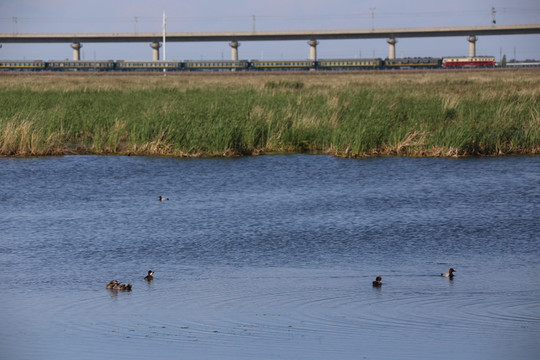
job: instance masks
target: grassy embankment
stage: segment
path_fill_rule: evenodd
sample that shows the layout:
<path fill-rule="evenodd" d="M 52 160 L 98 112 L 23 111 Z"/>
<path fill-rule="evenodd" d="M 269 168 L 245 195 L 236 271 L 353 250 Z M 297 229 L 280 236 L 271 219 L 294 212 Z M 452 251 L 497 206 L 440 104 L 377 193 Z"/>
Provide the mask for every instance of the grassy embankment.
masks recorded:
<path fill-rule="evenodd" d="M 418 72 L 399 72 L 344 74 L 171 74 L 166 77 L 162 75 L 32 74 L 0 74 L 0 155 L 21 156 L 72 154 L 126 154 L 184 156 L 225 156 L 266 152 L 320 152 L 349 157 L 380 155 L 426 156 L 452 156 L 518 154 L 540 154 L 540 70 L 521 70 L 515 71 Z"/>

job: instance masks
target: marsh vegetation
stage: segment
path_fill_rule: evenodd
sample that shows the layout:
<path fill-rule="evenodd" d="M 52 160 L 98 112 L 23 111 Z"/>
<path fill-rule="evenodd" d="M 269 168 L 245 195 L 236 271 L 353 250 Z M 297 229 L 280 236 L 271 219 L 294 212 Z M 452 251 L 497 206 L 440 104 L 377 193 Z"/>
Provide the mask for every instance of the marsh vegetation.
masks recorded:
<path fill-rule="evenodd" d="M 117 154 L 183 156 L 227 156 L 256 154 L 267 152 L 295 152 L 324 153 L 347 157 L 382 155 L 417 156 L 454 156 L 520 154 L 540 154 L 540 70 L 529 69 L 506 71 L 460 71 L 328 73 L 278 74 L 136 74 L 0 74 L 0 156 L 25 156 L 75 154 Z"/>

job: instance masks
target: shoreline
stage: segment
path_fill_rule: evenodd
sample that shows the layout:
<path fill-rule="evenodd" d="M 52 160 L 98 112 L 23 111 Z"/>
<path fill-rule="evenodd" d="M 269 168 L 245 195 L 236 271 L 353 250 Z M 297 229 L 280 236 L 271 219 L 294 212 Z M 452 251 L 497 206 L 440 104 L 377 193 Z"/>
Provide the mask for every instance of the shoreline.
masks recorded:
<path fill-rule="evenodd" d="M 284 155 L 295 155 L 299 154 L 312 155 L 325 155 L 339 158 L 358 159 L 393 157 L 424 158 L 450 158 L 454 159 L 500 157 L 535 156 L 540 156 L 540 148 L 532 151 L 523 151 L 501 152 L 494 154 L 481 153 L 473 154 L 461 154 L 455 149 L 432 151 L 424 151 L 417 153 L 401 153 L 394 151 L 389 152 L 375 151 L 368 153 L 351 155 L 340 153 L 331 152 L 331 150 L 323 151 L 266 151 L 259 149 L 255 149 L 248 153 L 240 153 L 233 151 L 226 151 L 222 153 L 157 153 L 120 151 L 118 152 L 95 152 L 87 150 L 67 151 L 62 151 L 44 154 L 0 154 L 0 158 L 12 158 L 16 159 L 48 157 L 79 156 L 129 156 L 175 158 L 192 159 L 215 158 L 233 158 Z"/>

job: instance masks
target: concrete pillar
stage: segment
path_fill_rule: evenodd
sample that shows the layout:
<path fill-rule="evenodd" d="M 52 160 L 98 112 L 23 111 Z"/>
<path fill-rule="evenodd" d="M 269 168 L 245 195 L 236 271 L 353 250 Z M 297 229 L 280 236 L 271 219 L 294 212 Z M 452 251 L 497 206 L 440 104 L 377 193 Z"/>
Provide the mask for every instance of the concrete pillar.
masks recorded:
<path fill-rule="evenodd" d="M 316 48 L 319 43 L 317 40 L 313 39 L 308 42 L 308 43 L 310 46 L 310 60 L 315 61 L 317 60 L 317 52 Z"/>
<path fill-rule="evenodd" d="M 73 60 L 75 61 L 79 61 L 80 59 L 80 50 L 82 47 L 81 43 L 75 42 L 71 44 L 71 46 L 73 49 Z"/>
<path fill-rule="evenodd" d="M 389 45 L 389 54 L 388 58 L 391 59 L 395 59 L 395 45 L 397 42 L 397 40 L 396 39 L 392 37 L 393 38 L 388 39 L 387 42 Z"/>
<path fill-rule="evenodd" d="M 477 40 L 477 37 L 473 35 L 472 35 L 468 37 L 469 45 L 469 57 L 475 57 L 476 55 L 476 48 L 475 44 Z"/>
<path fill-rule="evenodd" d="M 238 61 L 238 47 L 241 45 L 235 40 L 231 41 L 229 44 L 230 48 L 231 46 L 232 56 L 232 60 L 234 61 Z"/>
<path fill-rule="evenodd" d="M 153 42 L 150 46 L 153 50 L 153 61 L 159 61 L 160 57 L 159 56 L 159 50 L 161 46 L 159 42 Z"/>

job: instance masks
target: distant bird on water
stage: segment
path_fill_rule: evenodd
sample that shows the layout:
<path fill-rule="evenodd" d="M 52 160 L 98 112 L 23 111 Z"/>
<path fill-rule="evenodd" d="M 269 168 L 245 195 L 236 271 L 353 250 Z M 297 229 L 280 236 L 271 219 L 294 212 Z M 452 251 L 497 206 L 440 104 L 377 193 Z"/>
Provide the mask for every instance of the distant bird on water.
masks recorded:
<path fill-rule="evenodd" d="M 372 282 L 373 287 L 381 287 L 382 283 L 382 281 L 381 283 L 382 278 L 381 276 L 377 276 L 375 280 L 375 281 Z"/>
<path fill-rule="evenodd" d="M 160 195 L 159 198 L 160 201 L 165 201 L 169 200 L 169 198 L 163 197 Z"/>
<path fill-rule="evenodd" d="M 149 270 L 148 273 L 148 275 L 144 277 L 144 280 L 151 281 L 153 280 L 153 273 L 155 273 L 151 270 Z"/>
<path fill-rule="evenodd" d="M 454 275 L 453 276 L 453 272 L 454 272 L 456 271 L 452 268 L 450 268 L 448 273 L 441 273 L 442 278 L 443 277 L 447 277 L 451 279 L 452 279 Z"/>
<path fill-rule="evenodd" d="M 112 289 L 116 290 L 120 290 L 131 291 L 132 289 L 132 285 L 130 284 L 118 284 Z"/>
<path fill-rule="evenodd" d="M 114 287 L 114 286 L 118 285 L 118 281 L 117 280 L 114 280 L 110 281 L 110 283 L 106 285 L 106 288 L 109 289 L 113 289 Z"/>
<path fill-rule="evenodd" d="M 131 291 L 132 289 L 132 285 L 130 284 L 119 284 L 117 280 L 113 280 L 108 284 L 106 286 L 107 289 L 120 290 Z"/>

